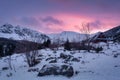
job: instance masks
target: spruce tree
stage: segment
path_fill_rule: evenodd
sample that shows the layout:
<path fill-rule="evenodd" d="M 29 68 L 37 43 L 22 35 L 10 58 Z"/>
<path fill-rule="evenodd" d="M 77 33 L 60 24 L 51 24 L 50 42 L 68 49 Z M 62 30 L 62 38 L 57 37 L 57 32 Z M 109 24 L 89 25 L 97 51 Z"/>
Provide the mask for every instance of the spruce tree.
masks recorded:
<path fill-rule="evenodd" d="M 51 43 L 50 39 L 46 40 L 48 41 L 44 41 L 43 46 L 45 47 L 49 47 Z"/>
<path fill-rule="evenodd" d="M 71 50 L 70 43 L 68 39 L 67 40 L 64 45 L 64 49 L 69 50 Z"/>

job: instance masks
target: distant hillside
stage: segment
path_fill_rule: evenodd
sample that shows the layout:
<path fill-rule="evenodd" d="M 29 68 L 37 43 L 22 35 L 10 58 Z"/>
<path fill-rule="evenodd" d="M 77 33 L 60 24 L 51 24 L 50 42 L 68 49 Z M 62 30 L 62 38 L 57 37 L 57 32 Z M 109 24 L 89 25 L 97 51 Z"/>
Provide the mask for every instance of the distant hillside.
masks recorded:
<path fill-rule="evenodd" d="M 76 42 L 81 41 L 85 39 L 85 35 L 84 34 L 76 33 L 78 32 L 68 31 L 63 31 L 63 32 L 55 34 L 50 34 L 48 35 L 51 39 L 53 42 L 57 42 L 59 39 L 61 42 L 65 42 L 67 39 L 71 42 L 75 41 Z"/>

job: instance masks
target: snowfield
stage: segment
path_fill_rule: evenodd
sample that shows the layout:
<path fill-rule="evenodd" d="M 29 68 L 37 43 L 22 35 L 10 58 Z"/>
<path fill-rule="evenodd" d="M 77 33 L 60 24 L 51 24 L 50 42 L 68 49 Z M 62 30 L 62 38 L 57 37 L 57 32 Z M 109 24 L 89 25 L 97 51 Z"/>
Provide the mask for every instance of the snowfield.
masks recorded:
<path fill-rule="evenodd" d="M 29 68 L 26 62 L 25 56 L 24 53 L 18 54 L 16 54 L 12 55 L 12 70 L 8 69 L 5 69 L 5 67 L 8 67 L 8 62 L 7 57 L 0 58 L 0 80 L 120 80 L 120 44 L 115 43 L 115 44 L 110 43 L 109 47 L 104 44 L 98 44 L 103 47 L 103 51 L 97 53 L 93 51 L 89 52 L 83 50 L 79 51 L 65 51 L 61 48 L 57 49 L 59 50 L 55 50 L 45 49 L 39 50 L 39 54 L 38 58 L 40 61 L 41 62 L 34 67 L 31 67 Z M 47 64 L 48 65 L 53 64 L 58 65 L 65 64 L 70 65 L 72 66 L 74 70 L 74 74 L 73 76 L 68 78 L 68 77 L 60 75 L 54 76 L 56 75 L 44 76 L 40 77 L 37 76 L 39 72 L 42 68 L 42 67 Z M 65 59 L 61 58 L 60 57 L 61 53 L 62 54 L 73 56 L 66 62 L 65 63 Z M 53 61 L 56 60 L 55 62 Z M 52 61 L 54 62 L 51 62 Z M 36 70 L 33 70 L 34 69 Z"/>

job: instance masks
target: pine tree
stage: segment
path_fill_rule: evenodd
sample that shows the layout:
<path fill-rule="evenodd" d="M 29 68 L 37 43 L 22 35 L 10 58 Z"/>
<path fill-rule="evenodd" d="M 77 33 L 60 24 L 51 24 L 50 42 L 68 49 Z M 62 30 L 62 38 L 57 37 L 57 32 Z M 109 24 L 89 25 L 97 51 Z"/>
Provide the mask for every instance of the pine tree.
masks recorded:
<path fill-rule="evenodd" d="M 48 41 L 44 41 L 43 46 L 45 47 L 49 47 L 51 43 L 50 39 L 46 40 Z"/>
<path fill-rule="evenodd" d="M 3 57 L 3 47 L 4 46 L 0 45 L 0 57 Z"/>
<path fill-rule="evenodd" d="M 67 40 L 64 45 L 64 49 L 69 50 L 71 50 L 70 43 L 68 39 Z"/>

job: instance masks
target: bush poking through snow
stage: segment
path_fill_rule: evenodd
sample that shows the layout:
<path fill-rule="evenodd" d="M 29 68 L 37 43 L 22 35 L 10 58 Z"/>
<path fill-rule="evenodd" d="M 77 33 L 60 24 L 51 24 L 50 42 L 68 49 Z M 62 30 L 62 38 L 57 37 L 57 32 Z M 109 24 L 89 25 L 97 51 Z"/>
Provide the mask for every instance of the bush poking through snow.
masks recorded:
<path fill-rule="evenodd" d="M 33 67 L 34 66 L 40 62 L 41 61 L 37 60 L 38 52 L 37 50 L 33 50 L 35 51 L 27 52 L 25 54 L 27 61 L 27 63 L 29 67 Z"/>
<path fill-rule="evenodd" d="M 98 47 L 95 49 L 96 53 L 98 53 L 104 49 L 102 47 Z"/>

